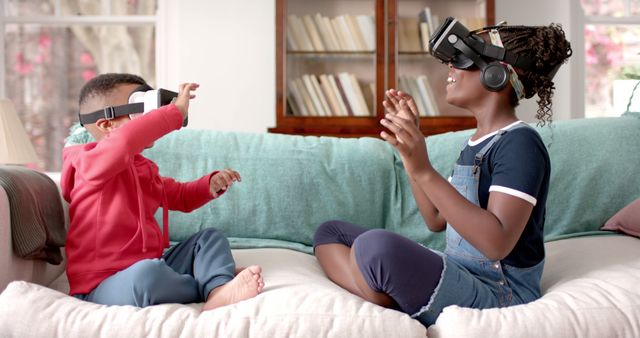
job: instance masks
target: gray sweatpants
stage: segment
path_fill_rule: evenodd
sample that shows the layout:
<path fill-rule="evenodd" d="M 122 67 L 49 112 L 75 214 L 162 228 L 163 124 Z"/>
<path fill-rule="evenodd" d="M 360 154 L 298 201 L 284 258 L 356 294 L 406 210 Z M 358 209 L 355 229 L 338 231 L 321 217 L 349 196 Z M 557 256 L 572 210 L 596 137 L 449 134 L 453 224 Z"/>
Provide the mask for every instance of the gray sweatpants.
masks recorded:
<path fill-rule="evenodd" d="M 102 281 L 96 288 L 86 295 L 75 295 L 76 298 L 95 303 L 107 305 L 132 305 L 140 307 L 166 303 L 180 303 L 184 304 L 204 301 L 211 290 L 228 282 L 234 278 L 235 272 L 235 263 L 232 257 L 228 241 L 220 231 L 213 229 L 205 229 L 166 251 L 161 259 L 144 259 Z"/>

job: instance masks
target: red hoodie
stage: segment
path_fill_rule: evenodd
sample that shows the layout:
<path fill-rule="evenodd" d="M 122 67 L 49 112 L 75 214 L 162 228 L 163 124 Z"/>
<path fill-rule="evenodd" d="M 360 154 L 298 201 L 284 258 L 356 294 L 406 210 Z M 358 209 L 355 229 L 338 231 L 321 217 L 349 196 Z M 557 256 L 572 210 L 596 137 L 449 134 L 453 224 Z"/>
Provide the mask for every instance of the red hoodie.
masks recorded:
<path fill-rule="evenodd" d="M 159 176 L 157 165 L 140 154 L 144 148 L 166 134 L 181 127 L 183 116 L 174 104 L 169 104 L 126 123 L 98 142 L 68 147 L 63 150 L 63 163 L 61 185 L 64 198 L 69 204 L 70 226 L 66 242 L 67 265 L 66 269 L 69 281 L 71 295 L 88 293 L 106 278 L 142 259 L 162 257 L 163 249 L 169 245 L 167 209 L 189 212 L 212 200 L 209 185 L 210 178 L 215 172 L 189 183 L 179 183 L 172 179 Z M 163 227 L 162 232 L 153 215 L 163 205 Z"/>

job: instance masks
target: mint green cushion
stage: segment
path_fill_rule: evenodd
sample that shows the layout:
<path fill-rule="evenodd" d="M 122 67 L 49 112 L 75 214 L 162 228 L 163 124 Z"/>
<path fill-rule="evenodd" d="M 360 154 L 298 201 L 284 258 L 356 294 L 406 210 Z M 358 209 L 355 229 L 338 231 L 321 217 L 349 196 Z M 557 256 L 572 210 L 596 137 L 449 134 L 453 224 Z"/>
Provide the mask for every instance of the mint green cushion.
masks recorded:
<path fill-rule="evenodd" d="M 371 228 L 381 228 L 392 225 L 394 230 L 426 240 L 424 226 L 415 206 L 401 166 L 396 160 L 390 146 L 380 140 L 371 138 L 352 139 L 202 131 L 188 129 L 173 133 L 159 141 L 145 154 L 159 165 L 161 174 L 181 180 L 191 180 L 206 172 L 226 168 L 233 168 L 241 174 L 242 182 L 236 184 L 222 197 L 189 214 L 171 212 L 171 239 L 183 240 L 199 229 L 213 227 L 223 230 L 236 248 L 250 243 L 254 246 L 281 246 L 286 242 L 300 243 L 308 247 L 312 244 L 314 230 L 323 222 L 334 219 L 349 221 Z"/>

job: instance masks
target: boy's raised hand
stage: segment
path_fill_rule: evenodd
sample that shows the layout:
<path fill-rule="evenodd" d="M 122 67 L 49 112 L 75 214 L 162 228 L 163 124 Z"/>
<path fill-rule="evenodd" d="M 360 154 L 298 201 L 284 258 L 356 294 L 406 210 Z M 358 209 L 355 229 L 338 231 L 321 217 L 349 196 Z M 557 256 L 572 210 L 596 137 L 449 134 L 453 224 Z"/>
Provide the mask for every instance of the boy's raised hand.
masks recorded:
<path fill-rule="evenodd" d="M 197 96 L 191 92 L 196 90 L 200 85 L 196 83 L 184 83 L 179 85 L 179 91 L 178 96 L 175 100 L 174 103 L 179 110 L 182 114 L 184 121 L 188 116 L 189 101 Z"/>
<path fill-rule="evenodd" d="M 210 178 L 210 189 L 211 195 L 215 198 L 219 196 L 219 194 L 225 191 L 232 185 L 234 181 L 240 182 L 241 178 L 239 173 L 231 169 L 225 169 L 220 171 Z"/>

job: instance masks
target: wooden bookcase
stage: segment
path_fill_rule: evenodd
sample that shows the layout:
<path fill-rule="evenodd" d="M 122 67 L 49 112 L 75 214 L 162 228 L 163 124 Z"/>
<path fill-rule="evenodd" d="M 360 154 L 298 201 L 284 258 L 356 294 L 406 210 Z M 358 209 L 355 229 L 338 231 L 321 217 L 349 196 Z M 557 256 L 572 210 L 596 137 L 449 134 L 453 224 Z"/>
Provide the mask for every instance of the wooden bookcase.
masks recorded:
<path fill-rule="evenodd" d="M 470 19 L 471 23 L 491 25 L 495 22 L 494 0 L 326 0 L 322 1 L 306 0 L 276 0 L 276 127 L 269 128 L 269 132 L 289 134 L 345 137 L 378 136 L 383 129 L 379 122 L 385 113 L 381 102 L 387 88 L 399 88 L 401 76 L 426 76 L 426 81 L 431 88 L 438 115 L 421 117 L 421 129 L 425 135 L 430 135 L 475 127 L 475 122 L 470 113 L 445 103 L 444 96 L 448 68 L 425 51 L 410 51 L 402 48 L 405 31 L 399 27 L 404 19 L 417 20 L 420 12 L 428 7 L 433 15 L 439 17 L 440 22 L 447 16 Z M 289 86 L 297 86 L 291 82 L 309 74 L 337 74 L 346 72 L 354 75 L 364 92 L 368 90 L 369 116 L 340 116 L 335 112 L 329 112 L 329 116 L 301 116 L 300 109 L 293 109 L 287 98 L 293 96 Z M 291 48 L 291 41 L 287 40 L 287 32 L 293 34 L 295 25 L 288 26 L 292 15 L 302 18 L 306 15 L 313 17 L 317 15 L 331 19 L 341 16 L 369 15 L 375 25 L 375 44 L 374 50 L 307 50 L 303 51 L 301 47 Z"/>

